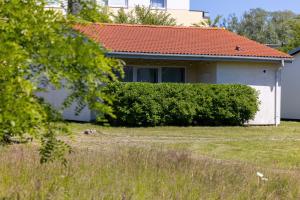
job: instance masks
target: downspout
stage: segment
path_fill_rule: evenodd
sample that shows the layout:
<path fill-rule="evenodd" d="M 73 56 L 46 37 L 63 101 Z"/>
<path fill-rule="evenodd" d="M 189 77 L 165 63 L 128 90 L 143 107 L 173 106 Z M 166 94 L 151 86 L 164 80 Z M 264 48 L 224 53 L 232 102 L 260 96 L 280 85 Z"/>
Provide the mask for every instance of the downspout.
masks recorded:
<path fill-rule="evenodd" d="M 280 106 L 281 108 L 281 91 L 279 89 L 279 85 L 281 85 L 281 74 L 282 68 L 283 68 L 285 64 L 284 60 L 282 60 L 281 63 L 281 67 L 280 67 L 276 70 L 275 77 L 275 124 L 277 127 L 280 123 L 281 117 L 280 118 L 281 111 Z"/>

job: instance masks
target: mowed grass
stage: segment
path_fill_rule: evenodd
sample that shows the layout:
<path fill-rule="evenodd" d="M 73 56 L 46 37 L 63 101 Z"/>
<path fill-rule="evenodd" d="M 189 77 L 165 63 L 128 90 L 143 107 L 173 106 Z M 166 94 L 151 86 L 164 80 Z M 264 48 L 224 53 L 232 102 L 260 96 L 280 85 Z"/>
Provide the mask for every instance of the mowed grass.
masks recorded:
<path fill-rule="evenodd" d="M 37 146 L 33 144 L 19 145 L 12 145 L 0 148 L 0 199 L 123 199 L 243 199 L 300 199 L 300 191 L 300 123 L 294 122 L 285 122 L 279 127 L 168 127 L 146 128 L 118 128 L 102 127 L 90 124 L 70 123 L 70 130 L 74 133 L 72 139 L 64 138 L 73 148 L 74 152 L 67 156 L 68 164 L 66 168 L 58 162 L 51 163 L 46 165 L 40 165 L 39 160 Z M 94 129 L 98 132 L 93 135 L 85 135 L 81 132 L 87 129 Z M 255 175 L 258 171 L 264 174 L 269 180 L 262 181 Z"/>
<path fill-rule="evenodd" d="M 86 124 L 80 124 L 76 123 L 70 124 L 70 128 L 77 136 L 77 145 L 89 147 L 98 146 L 99 143 L 114 143 L 133 146 L 151 146 L 155 145 L 162 146 L 172 149 L 179 150 L 185 150 L 191 152 L 196 157 L 204 157 L 247 163 L 254 165 L 274 168 L 293 169 L 298 169 L 300 166 L 300 122 L 284 122 L 278 127 L 271 126 L 249 127 L 166 127 L 144 128 L 121 128 L 101 127 L 96 125 Z M 97 130 L 98 134 L 90 137 L 84 137 L 81 133 L 87 129 L 92 129 Z"/>

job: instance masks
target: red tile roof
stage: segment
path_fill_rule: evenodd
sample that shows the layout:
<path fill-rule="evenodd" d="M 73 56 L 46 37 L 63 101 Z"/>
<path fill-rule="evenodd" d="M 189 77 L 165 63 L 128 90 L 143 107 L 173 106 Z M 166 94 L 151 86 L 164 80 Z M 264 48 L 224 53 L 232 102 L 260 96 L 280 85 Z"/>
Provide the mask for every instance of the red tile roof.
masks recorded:
<path fill-rule="evenodd" d="M 107 50 L 114 52 L 140 53 L 163 54 L 188 55 L 226 56 L 259 57 L 264 57 L 288 59 L 293 58 L 289 55 L 256 42 L 236 34 L 224 29 L 216 28 L 177 27 L 161 26 L 112 24 L 76 24 L 74 28 L 89 37 L 102 44 Z"/>

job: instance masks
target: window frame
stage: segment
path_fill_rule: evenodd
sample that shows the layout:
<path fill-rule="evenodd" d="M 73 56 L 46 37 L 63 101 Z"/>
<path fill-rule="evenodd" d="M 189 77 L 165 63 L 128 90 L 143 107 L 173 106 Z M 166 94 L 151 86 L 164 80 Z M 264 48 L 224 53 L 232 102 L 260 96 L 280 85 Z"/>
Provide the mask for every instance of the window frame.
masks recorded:
<path fill-rule="evenodd" d="M 169 66 L 171 65 L 163 66 L 158 66 L 148 65 L 150 66 L 144 65 L 129 65 L 125 67 L 132 67 L 133 75 L 133 81 L 131 82 L 138 82 L 137 75 L 138 74 L 137 71 L 139 68 L 153 68 L 158 69 L 157 78 L 157 83 L 163 83 L 162 80 L 162 68 L 179 68 L 184 69 L 184 81 L 179 83 L 187 83 L 187 67 L 185 66 Z"/>
<path fill-rule="evenodd" d="M 150 5 L 151 9 L 158 10 L 167 10 L 167 0 L 163 0 L 164 2 L 164 7 L 158 7 L 152 6 L 152 4 L 153 0 L 150 0 Z"/>
<path fill-rule="evenodd" d="M 158 81 L 156 82 L 148 82 L 151 83 L 159 83 L 159 79 L 160 75 L 158 74 L 160 74 L 159 70 L 160 72 L 159 68 L 153 67 L 139 67 L 134 71 L 133 69 L 133 73 L 136 73 L 136 81 L 133 82 L 141 82 L 143 81 L 138 81 L 138 70 L 141 69 L 153 69 L 157 71 L 155 79 Z"/>

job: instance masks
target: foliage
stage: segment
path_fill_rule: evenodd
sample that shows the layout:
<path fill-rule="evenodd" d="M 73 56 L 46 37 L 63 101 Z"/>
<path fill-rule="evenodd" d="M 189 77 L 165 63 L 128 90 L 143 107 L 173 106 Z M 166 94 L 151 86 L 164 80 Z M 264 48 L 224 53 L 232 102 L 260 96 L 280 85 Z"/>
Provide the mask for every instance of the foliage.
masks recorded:
<path fill-rule="evenodd" d="M 299 17 L 295 19 L 291 21 L 290 20 L 290 25 L 291 29 L 289 39 L 287 45 L 286 45 L 281 49 L 286 52 L 287 52 L 299 47 L 300 47 L 300 17 Z"/>
<path fill-rule="evenodd" d="M 110 97 L 106 95 L 102 92 L 101 86 L 117 79 L 115 72 L 121 71 L 121 62 L 113 59 L 105 58 L 104 53 L 104 49 L 97 44 L 72 30 L 72 22 L 67 20 L 59 13 L 52 10 L 44 10 L 45 3 L 41 0 L 29 0 L 25 1 L 19 0 L 0 0 L 0 94 L 0 142 L 5 143 L 9 142 L 11 138 L 16 136 L 21 137 L 29 135 L 42 140 L 41 156 L 42 155 L 41 161 L 44 162 L 56 155 L 60 158 L 64 151 L 68 151 L 67 145 L 60 141 L 56 136 L 64 132 L 60 126 L 57 126 L 50 122 L 59 120 L 59 115 L 46 103 L 41 99 L 36 96 L 37 92 L 46 92 L 48 85 L 58 89 L 63 88 L 70 93 L 65 102 L 65 106 L 70 106 L 73 102 L 77 102 L 79 112 L 85 105 L 101 113 L 111 114 L 112 110 L 109 106 L 103 103 L 103 101 L 110 102 Z"/>
<path fill-rule="evenodd" d="M 94 22 L 111 23 L 112 21 L 110 18 L 110 14 L 108 7 L 105 7 L 98 5 L 96 1 L 68 0 L 68 11 L 69 15 L 75 15 L 78 21 L 78 19 L 84 20 L 90 22 Z"/>
<path fill-rule="evenodd" d="M 108 90 L 108 95 L 114 95 L 113 107 L 116 119 L 110 118 L 110 122 L 115 125 L 138 126 L 178 125 L 241 125 L 253 118 L 258 110 L 258 97 L 256 91 L 248 86 L 238 85 L 218 85 L 196 84 L 187 84 L 165 83 L 160 84 L 142 83 L 117 83 L 109 85 Z"/>
<path fill-rule="evenodd" d="M 117 13 L 116 15 L 113 15 L 114 21 L 115 23 L 122 24 L 127 24 L 125 23 L 129 24 L 129 23 L 133 24 L 134 22 L 133 16 L 131 16 L 131 13 L 126 13 L 124 9 L 125 8 L 120 8 Z"/>
<path fill-rule="evenodd" d="M 220 21 L 222 18 L 222 16 L 221 15 L 217 15 L 215 19 L 211 20 L 213 19 L 210 18 L 206 20 L 201 20 L 200 22 L 192 24 L 193 26 L 198 27 L 219 27 L 220 25 Z"/>
<path fill-rule="evenodd" d="M 140 6 L 136 6 L 133 10 L 128 13 L 126 13 L 124 9 L 120 9 L 116 15 L 113 15 L 114 21 L 116 23 L 138 24 L 157 25 L 162 25 L 175 26 L 176 24 L 176 20 L 170 16 L 172 15 L 170 14 L 165 11 L 156 10 L 152 10 L 151 7 Z"/>
<path fill-rule="evenodd" d="M 259 8 L 256 9 L 252 9 L 244 13 L 240 20 L 237 16 L 233 14 L 223 21 L 223 26 L 232 31 L 256 41 L 266 44 L 286 44 L 288 39 L 290 27 L 288 22 L 297 16 L 292 11 L 283 11 L 269 12 Z"/>

